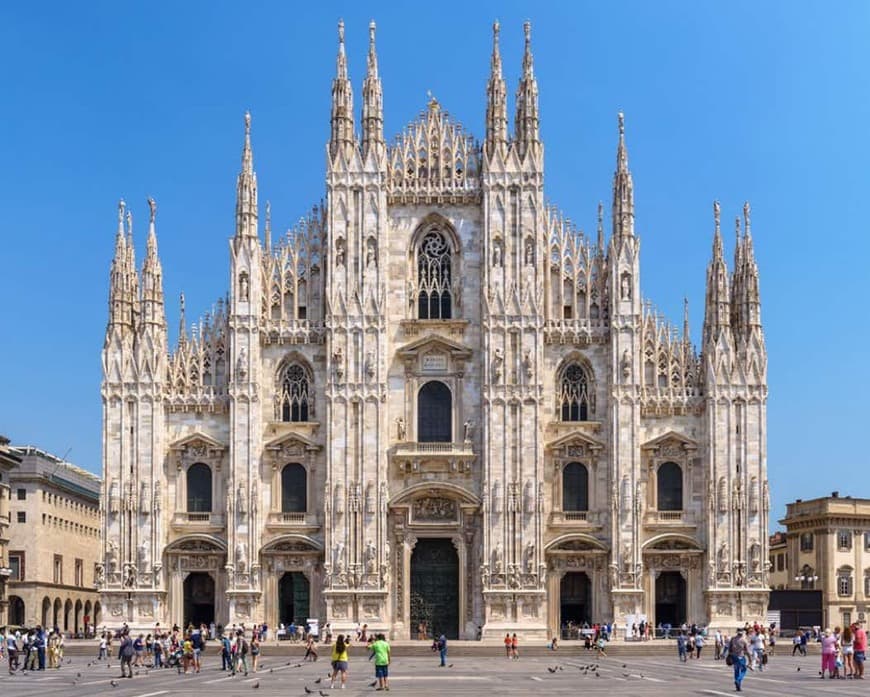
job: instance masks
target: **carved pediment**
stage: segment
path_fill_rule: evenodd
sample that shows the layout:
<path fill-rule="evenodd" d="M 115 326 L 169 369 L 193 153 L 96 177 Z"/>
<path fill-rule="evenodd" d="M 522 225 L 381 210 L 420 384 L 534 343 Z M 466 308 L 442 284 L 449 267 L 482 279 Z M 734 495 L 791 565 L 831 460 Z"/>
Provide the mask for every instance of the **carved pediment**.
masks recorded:
<path fill-rule="evenodd" d="M 397 351 L 397 356 L 406 361 L 415 361 L 425 356 L 432 356 L 443 355 L 455 361 L 467 361 L 472 357 L 473 353 L 471 349 L 459 343 L 438 335 L 430 334 L 405 346 Z"/>
<path fill-rule="evenodd" d="M 669 431 L 664 434 L 642 445 L 642 449 L 651 451 L 658 456 L 683 455 L 697 451 L 698 445 L 696 441 L 684 435 L 674 431 Z"/>
<path fill-rule="evenodd" d="M 604 552 L 608 551 L 606 546 L 601 541 L 590 535 L 585 534 L 575 535 L 564 535 L 550 542 L 546 547 L 546 552 Z"/>
<path fill-rule="evenodd" d="M 605 447 L 604 443 L 587 435 L 581 431 L 574 431 L 559 438 L 545 446 L 549 451 L 555 455 L 562 455 L 569 457 L 597 456 Z"/>
<path fill-rule="evenodd" d="M 265 451 L 275 462 L 289 458 L 305 456 L 311 453 L 321 450 L 322 446 L 302 434 L 291 432 L 282 435 L 268 442 L 265 446 Z"/>
<path fill-rule="evenodd" d="M 698 552 L 703 551 L 695 541 L 691 538 L 679 535 L 667 535 L 655 537 L 643 544 L 643 551 L 687 551 Z"/>
<path fill-rule="evenodd" d="M 184 465 L 199 461 L 205 462 L 219 467 L 228 449 L 226 445 L 201 432 L 196 432 L 170 444 L 170 450 L 176 458 L 176 464 L 179 469 Z"/>
<path fill-rule="evenodd" d="M 285 553 L 320 553 L 323 549 L 321 545 L 315 540 L 309 537 L 301 535 L 290 535 L 280 537 L 264 545 L 262 549 L 262 554 Z"/>
<path fill-rule="evenodd" d="M 226 552 L 226 547 L 224 543 L 212 537 L 187 537 L 176 541 L 167 546 L 166 553 L 183 553 L 187 554 L 191 553 L 206 554 L 222 554 Z"/>

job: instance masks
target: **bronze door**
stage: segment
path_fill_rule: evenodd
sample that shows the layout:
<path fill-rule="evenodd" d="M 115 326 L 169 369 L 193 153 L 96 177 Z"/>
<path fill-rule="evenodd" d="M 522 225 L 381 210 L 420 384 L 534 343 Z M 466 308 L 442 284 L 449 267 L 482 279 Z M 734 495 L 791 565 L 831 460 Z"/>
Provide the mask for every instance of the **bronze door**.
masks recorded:
<path fill-rule="evenodd" d="M 457 552 L 451 540 L 439 538 L 436 539 L 419 539 L 414 549 L 411 560 L 410 609 L 411 637 L 416 639 L 419 625 L 425 625 L 426 638 L 436 638 L 443 633 L 449 639 L 459 639 L 459 562 Z"/>

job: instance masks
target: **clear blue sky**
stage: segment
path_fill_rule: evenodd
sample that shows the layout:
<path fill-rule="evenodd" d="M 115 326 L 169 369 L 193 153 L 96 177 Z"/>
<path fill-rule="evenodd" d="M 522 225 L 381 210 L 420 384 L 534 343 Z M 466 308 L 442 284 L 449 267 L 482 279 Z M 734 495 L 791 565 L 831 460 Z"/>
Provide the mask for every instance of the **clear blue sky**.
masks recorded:
<path fill-rule="evenodd" d="M 513 94 L 520 69 L 523 19 L 531 19 L 546 155 L 546 195 L 587 230 L 593 229 L 597 201 L 609 201 L 616 142 L 616 112 L 624 110 L 642 246 L 642 292 L 673 320 L 681 321 L 683 295 L 690 299 L 693 337 L 699 341 L 706 264 L 710 256 L 713 198 L 721 200 L 729 259 L 733 249 L 732 222 L 746 198 L 752 202 L 755 246 L 761 273 L 762 308 L 769 355 L 769 466 L 775 518 L 782 516 L 785 501 L 830 493 L 869 496 L 866 444 L 868 379 L 866 309 L 868 230 L 870 87 L 870 4 L 863 2 L 790 2 L 335 3 L 183 2 L 3 3 L 0 7 L 0 55 L 3 63 L 0 164 L 2 243 L 0 359 L 0 433 L 63 455 L 89 470 L 100 471 L 100 352 L 105 331 L 108 281 L 118 199 L 123 196 L 133 208 L 138 261 L 142 261 L 149 194 L 159 202 L 158 231 L 172 341 L 177 333 L 178 293 L 186 291 L 189 321 L 225 293 L 244 110 L 251 109 L 261 204 L 271 199 L 276 229 L 288 226 L 324 194 L 324 156 L 338 17 L 344 17 L 357 108 L 365 63 L 368 20 L 376 19 L 388 134 L 394 134 L 425 106 L 427 89 L 473 132 L 482 137 L 492 20 L 500 18 L 506 78 Z"/>

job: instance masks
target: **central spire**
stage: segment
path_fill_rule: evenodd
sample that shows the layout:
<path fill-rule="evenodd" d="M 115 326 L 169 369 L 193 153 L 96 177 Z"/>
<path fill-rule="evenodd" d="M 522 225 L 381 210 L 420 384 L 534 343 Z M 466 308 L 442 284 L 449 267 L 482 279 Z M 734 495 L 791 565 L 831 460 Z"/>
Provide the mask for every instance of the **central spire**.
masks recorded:
<path fill-rule="evenodd" d="M 352 88 L 348 76 L 347 59 L 345 51 L 344 30 L 344 21 L 340 20 L 338 26 L 339 45 L 338 50 L 336 77 L 333 81 L 332 92 L 331 123 L 330 154 L 333 159 L 340 149 L 346 148 L 353 145 L 354 140 L 353 107 Z"/>
<path fill-rule="evenodd" d="M 634 208 L 633 185 L 632 177 L 629 168 L 627 150 L 625 143 L 624 113 L 618 112 L 618 145 L 616 169 L 614 176 L 613 191 L 612 220 L 614 237 L 634 236 Z"/>
<path fill-rule="evenodd" d="M 491 71 L 487 86 L 486 143 L 486 154 L 491 157 L 498 146 L 507 142 L 507 115 L 506 88 L 502 73 L 502 65 L 499 47 L 499 39 L 500 25 L 496 20 L 493 25 L 493 44 L 491 60 Z"/>
<path fill-rule="evenodd" d="M 258 203 L 257 198 L 257 181 L 253 166 L 253 157 L 251 143 L 251 112 L 246 112 L 244 118 L 245 131 L 242 158 L 242 166 L 237 181 L 236 230 L 236 237 L 257 236 Z"/>
<path fill-rule="evenodd" d="M 362 143 L 364 156 L 368 154 L 370 148 L 384 145 L 383 126 L 383 104 L 382 87 L 378 72 L 378 66 L 375 42 L 376 23 L 372 20 L 369 26 L 369 49 L 367 63 L 367 73 L 363 85 L 363 112 L 362 117 L 363 139 Z"/>
<path fill-rule="evenodd" d="M 515 125 L 515 138 L 519 146 L 520 153 L 524 154 L 531 145 L 539 142 L 538 88 L 533 69 L 533 58 L 531 48 L 531 23 L 527 20 L 524 24 L 525 44 L 523 60 L 523 70 L 517 93 Z"/>

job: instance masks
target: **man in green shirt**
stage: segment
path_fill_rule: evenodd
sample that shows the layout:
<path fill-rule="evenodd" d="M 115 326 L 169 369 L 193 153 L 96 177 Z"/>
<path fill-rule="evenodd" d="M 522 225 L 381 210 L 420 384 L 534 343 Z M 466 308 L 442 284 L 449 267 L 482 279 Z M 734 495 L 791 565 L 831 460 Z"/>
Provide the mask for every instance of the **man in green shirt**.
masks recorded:
<path fill-rule="evenodd" d="M 375 676 L 377 680 L 377 691 L 384 690 L 389 691 L 388 678 L 388 668 L 390 661 L 390 646 L 383 633 L 379 633 L 370 648 L 371 650 L 370 660 L 373 656 L 375 663 Z"/>

